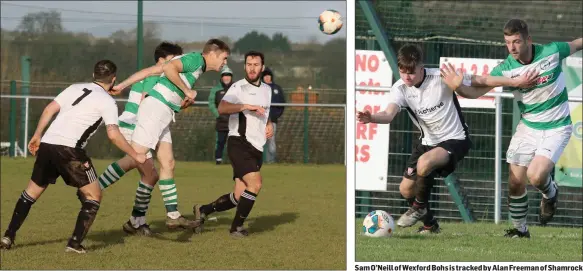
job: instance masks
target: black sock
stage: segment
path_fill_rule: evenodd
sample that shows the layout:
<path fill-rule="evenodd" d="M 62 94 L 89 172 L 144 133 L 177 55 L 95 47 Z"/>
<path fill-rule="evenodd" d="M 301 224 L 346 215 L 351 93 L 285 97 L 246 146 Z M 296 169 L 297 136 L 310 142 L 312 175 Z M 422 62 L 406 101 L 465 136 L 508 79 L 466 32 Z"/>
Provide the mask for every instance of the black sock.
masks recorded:
<path fill-rule="evenodd" d="M 423 176 L 417 175 L 416 178 L 416 184 L 417 188 L 414 205 L 417 207 L 421 208 L 425 208 L 426 207 L 431 194 L 431 190 L 433 186 L 433 178 L 427 176 Z"/>
<path fill-rule="evenodd" d="M 14 210 L 12 218 L 9 224 L 8 228 L 5 232 L 5 236 L 9 237 L 12 239 L 14 239 L 17 232 L 23 223 L 27 216 L 29 212 L 31 207 L 36 201 L 24 191 L 23 192 L 18 200 Z"/>
<path fill-rule="evenodd" d="M 201 206 L 200 211 L 205 215 L 207 215 L 211 214 L 215 212 L 220 212 L 228 210 L 233 208 L 237 206 L 238 202 L 235 198 L 233 193 L 229 193 L 221 196 L 214 201 L 214 202 Z"/>
<path fill-rule="evenodd" d="M 238 227 L 242 226 L 245 220 L 248 216 L 251 211 L 255 201 L 257 194 L 245 190 L 241 195 L 235 216 L 231 227 L 231 231 L 236 231 Z"/>
<path fill-rule="evenodd" d="M 413 198 L 407 198 L 406 200 L 409 207 L 411 207 L 413 204 L 415 200 L 415 197 L 411 197 Z"/>
<path fill-rule="evenodd" d="M 425 227 L 430 227 L 434 225 L 437 221 L 434 216 L 433 213 L 433 212 L 430 208 L 429 204 L 426 205 L 427 209 L 427 213 L 423 219 L 423 223 Z"/>
<path fill-rule="evenodd" d="M 82 205 L 82 207 L 78 215 L 75 227 L 70 242 L 75 242 L 79 244 L 83 241 L 95 219 L 100 206 L 100 204 L 98 201 L 90 200 L 85 200 Z"/>

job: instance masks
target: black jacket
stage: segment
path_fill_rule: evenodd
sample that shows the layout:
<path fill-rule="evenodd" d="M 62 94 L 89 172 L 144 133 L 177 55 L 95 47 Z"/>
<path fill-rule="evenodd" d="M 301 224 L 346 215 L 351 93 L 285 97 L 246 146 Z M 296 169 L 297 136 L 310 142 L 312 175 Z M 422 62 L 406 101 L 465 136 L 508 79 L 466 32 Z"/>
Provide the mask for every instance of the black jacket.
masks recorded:
<path fill-rule="evenodd" d="M 261 76 L 267 75 L 271 75 L 272 83 L 268 84 L 272 90 L 272 96 L 271 103 L 285 103 L 285 96 L 283 90 L 279 85 L 275 84 L 274 76 L 271 70 L 266 67 Z M 279 118 L 282 116 L 284 110 L 284 106 L 271 106 L 270 111 L 269 118 L 273 123 L 277 123 Z"/>
<path fill-rule="evenodd" d="M 225 114 L 221 115 L 218 116 L 216 120 L 216 124 L 215 128 L 217 132 L 228 132 L 229 128 L 228 129 L 229 116 L 231 115 Z M 230 86 L 230 83 L 229 85 L 225 85 L 225 84 L 221 82 L 222 89 L 217 91 L 215 95 L 215 105 L 217 109 L 219 105 L 219 104 L 223 98 Z"/>

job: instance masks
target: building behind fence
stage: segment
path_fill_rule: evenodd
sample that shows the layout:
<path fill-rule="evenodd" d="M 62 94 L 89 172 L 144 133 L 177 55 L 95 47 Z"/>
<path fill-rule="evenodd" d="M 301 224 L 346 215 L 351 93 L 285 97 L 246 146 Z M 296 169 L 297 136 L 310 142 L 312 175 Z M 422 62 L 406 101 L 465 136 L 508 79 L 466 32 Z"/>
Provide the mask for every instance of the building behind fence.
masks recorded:
<path fill-rule="evenodd" d="M 435 68 L 439 66 L 439 57 L 451 57 L 505 59 L 508 54 L 503 41 L 502 29 L 507 20 L 515 16 L 527 20 L 534 43 L 545 43 L 556 41 L 570 41 L 581 36 L 582 30 L 582 9 L 583 5 L 581 1 L 506 2 L 468 1 L 374 1 L 374 6 L 381 23 L 381 28 L 387 31 L 390 44 L 396 52 L 404 43 L 416 43 L 424 49 L 426 66 Z M 475 218 L 479 221 L 494 221 L 494 162 L 495 126 L 494 109 L 464 108 L 463 112 L 470 129 L 470 135 L 474 145 L 468 156 L 459 164 L 456 173 L 469 199 Z M 419 132 L 405 114 L 401 114 L 391 123 L 390 132 L 387 192 L 357 191 L 356 214 L 358 218 L 375 209 L 384 209 L 398 215 L 406 211 L 407 206 L 399 191 L 399 184 L 413 145 L 419 136 Z M 558 210 L 551 225 L 583 226 L 583 197 L 581 187 L 561 187 Z M 457 206 L 453 203 L 443 181 L 436 185 L 431 207 L 441 219 L 462 220 Z M 356 6 L 356 50 L 381 50 L 375 38 L 360 6 Z M 513 132 L 513 100 L 503 98 L 503 124 L 502 137 L 503 159 Z M 529 186 L 529 204 L 528 223 L 537 223 L 541 194 Z M 502 175 L 502 220 L 508 219 L 507 194 L 508 164 L 504 161 Z"/>

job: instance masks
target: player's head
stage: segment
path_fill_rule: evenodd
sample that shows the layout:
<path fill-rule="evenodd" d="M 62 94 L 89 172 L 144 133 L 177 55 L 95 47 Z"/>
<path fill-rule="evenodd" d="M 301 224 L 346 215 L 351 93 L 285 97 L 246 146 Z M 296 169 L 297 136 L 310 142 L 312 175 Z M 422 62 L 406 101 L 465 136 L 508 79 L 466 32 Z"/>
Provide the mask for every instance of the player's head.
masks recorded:
<path fill-rule="evenodd" d="M 510 19 L 505 25 L 503 30 L 505 42 L 508 50 L 514 59 L 529 59 L 530 50 L 532 43 L 531 37 L 530 37 L 527 24 L 525 21 L 518 19 Z"/>
<path fill-rule="evenodd" d="M 114 84 L 116 79 L 116 75 L 117 69 L 116 64 L 109 60 L 100 60 L 94 65 L 93 74 L 94 81 L 101 85 L 109 91 Z"/>
<path fill-rule="evenodd" d="M 182 47 L 176 44 L 171 43 L 167 42 L 162 42 L 156 47 L 154 55 L 154 59 L 157 64 L 164 63 L 170 60 L 176 56 L 182 55 L 183 51 Z"/>
<path fill-rule="evenodd" d="M 221 72 L 221 83 L 224 87 L 229 86 L 232 82 L 232 71 L 229 67 L 225 65 L 222 69 Z"/>
<path fill-rule="evenodd" d="M 266 66 L 262 74 L 262 79 L 264 83 L 269 84 L 273 83 L 273 74 L 271 70 L 267 67 Z"/>
<path fill-rule="evenodd" d="M 413 86 L 417 84 L 423 80 L 423 54 L 421 48 L 415 45 L 411 44 L 406 44 L 399 49 L 397 57 L 398 61 L 398 67 L 400 76 L 404 83 L 409 87 Z"/>
<path fill-rule="evenodd" d="M 250 51 L 245 54 L 245 76 L 248 81 L 252 83 L 260 82 L 260 76 L 264 69 L 264 56 L 262 53 L 255 51 Z"/>
<path fill-rule="evenodd" d="M 217 72 L 221 70 L 223 66 L 227 64 L 227 59 L 230 53 L 230 48 L 226 43 L 221 40 L 217 39 L 211 39 L 206 42 L 202 54 L 205 60 L 206 64 L 206 70 L 213 70 Z"/>

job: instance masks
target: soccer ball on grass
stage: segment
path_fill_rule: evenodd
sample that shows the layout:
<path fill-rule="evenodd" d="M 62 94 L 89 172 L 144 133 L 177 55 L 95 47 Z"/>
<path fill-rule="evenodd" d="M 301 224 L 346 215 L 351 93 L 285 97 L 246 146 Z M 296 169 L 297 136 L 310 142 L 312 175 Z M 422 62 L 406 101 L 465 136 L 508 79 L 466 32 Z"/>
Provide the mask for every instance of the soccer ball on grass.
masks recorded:
<path fill-rule="evenodd" d="M 376 210 L 371 212 L 364 218 L 362 230 L 365 235 L 371 237 L 391 237 L 394 231 L 394 221 L 391 215 L 384 211 L 380 210 Z"/>

